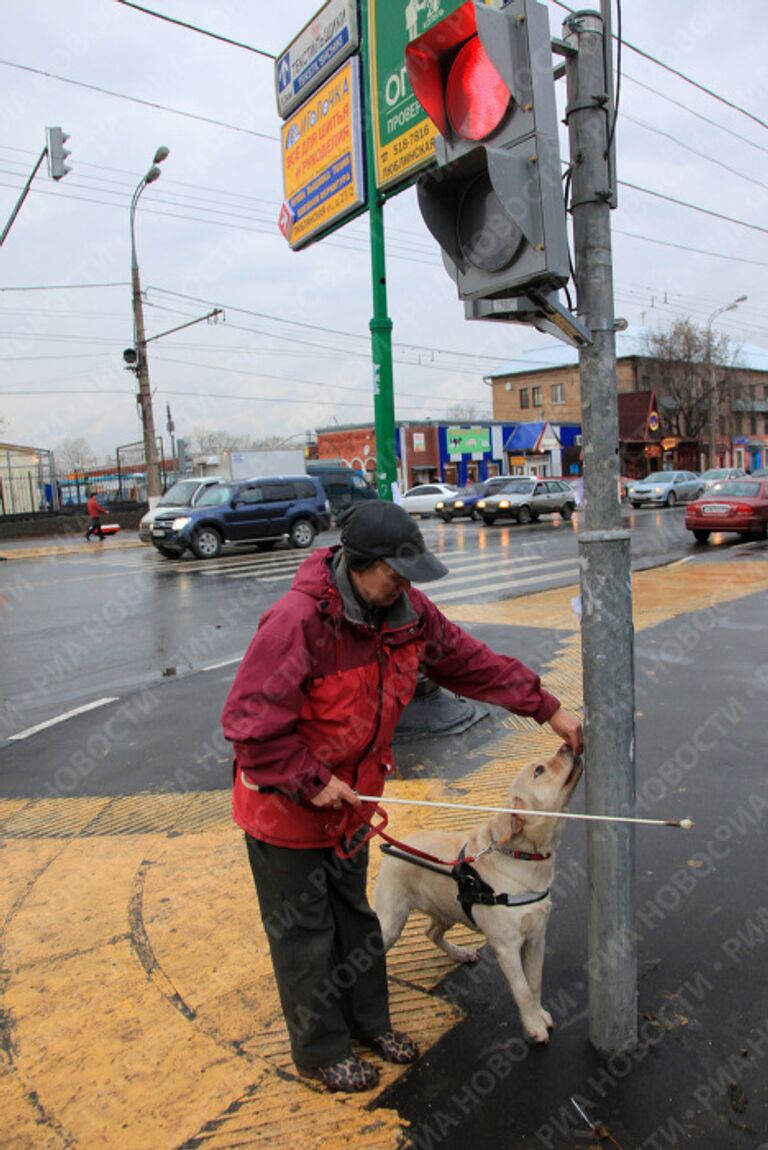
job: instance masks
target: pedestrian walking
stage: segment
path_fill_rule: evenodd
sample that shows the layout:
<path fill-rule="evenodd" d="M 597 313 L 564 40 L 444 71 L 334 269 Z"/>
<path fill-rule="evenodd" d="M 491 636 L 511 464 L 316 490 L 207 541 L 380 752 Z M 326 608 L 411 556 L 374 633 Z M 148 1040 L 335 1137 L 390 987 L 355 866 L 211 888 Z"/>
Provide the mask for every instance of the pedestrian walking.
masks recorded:
<path fill-rule="evenodd" d="M 108 513 L 106 509 L 100 506 L 95 494 L 91 494 L 87 500 L 87 511 L 90 521 L 88 529 L 85 534 L 86 541 L 90 542 L 91 535 L 94 533 L 101 542 L 104 538 L 104 534 L 101 526 L 100 515 Z"/>
<path fill-rule="evenodd" d="M 347 860 L 337 856 L 340 815 L 361 805 L 356 793 L 380 795 L 393 764 L 391 740 L 401 713 L 414 694 L 419 669 L 442 687 L 546 723 L 579 754 L 582 749 L 582 724 L 543 688 L 537 675 L 517 659 L 497 653 L 446 618 L 414 582 L 436 581 L 448 571 L 427 547 L 416 523 L 400 505 L 374 500 L 351 510 L 342 520 L 341 545 L 316 551 L 299 568 L 290 591 L 265 613 L 234 680 L 223 713 L 223 728 L 234 749 L 233 817 L 243 830 L 295 1064 L 302 1075 L 320 1079 L 331 1090 L 363 1091 L 376 1085 L 379 1075 L 374 1063 L 352 1055 L 352 1040 L 362 1042 L 389 1062 L 410 1063 L 419 1057 L 417 1042 L 391 1025 L 381 930 L 366 897 L 367 845 Z"/>

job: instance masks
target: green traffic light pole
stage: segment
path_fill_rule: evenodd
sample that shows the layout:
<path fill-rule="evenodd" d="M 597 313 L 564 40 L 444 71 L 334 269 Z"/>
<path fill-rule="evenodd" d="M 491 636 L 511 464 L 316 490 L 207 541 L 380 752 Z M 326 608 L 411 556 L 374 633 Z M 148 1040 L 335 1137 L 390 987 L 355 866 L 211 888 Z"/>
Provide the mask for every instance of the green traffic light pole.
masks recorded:
<path fill-rule="evenodd" d="M 371 101 L 371 82 L 372 72 L 370 54 L 372 48 L 368 31 L 368 0 L 361 0 L 361 26 L 363 30 L 362 61 L 366 97 L 365 134 L 367 186 L 373 303 L 373 314 L 369 325 L 371 333 L 378 494 L 380 498 L 391 500 L 393 496 L 392 487 L 397 478 L 394 403 L 392 345 L 392 321 L 388 313 L 386 281 L 386 261 L 384 231 L 384 198 L 376 187 L 376 156 Z"/>

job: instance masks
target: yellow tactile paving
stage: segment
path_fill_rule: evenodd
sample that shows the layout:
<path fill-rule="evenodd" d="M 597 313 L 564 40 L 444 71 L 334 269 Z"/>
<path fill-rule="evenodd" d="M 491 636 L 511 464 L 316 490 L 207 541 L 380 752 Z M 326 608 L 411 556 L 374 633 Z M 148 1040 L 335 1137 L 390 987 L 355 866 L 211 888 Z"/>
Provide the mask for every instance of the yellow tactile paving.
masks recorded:
<path fill-rule="evenodd" d="M 393 1150 L 402 1143 L 403 1124 L 395 1111 L 376 1105 L 376 1097 L 404 1071 L 386 1066 L 377 1095 L 332 1096 L 295 1077 L 240 834 L 230 825 L 228 793 L 121 796 L 114 799 L 0 800 L 0 919 L 3 923 L 3 1007 L 9 1020 L 7 1041 L 0 1045 L 0 1111 L 3 1115 L 2 1144 L 29 1150 L 57 1150 L 61 1147 L 170 1150 L 234 1150 L 238 1148 L 337 1150 L 352 1143 L 364 1150 Z M 763 562 L 685 564 L 634 576 L 635 629 L 768 589 L 768 569 Z M 550 731 L 509 715 L 493 743 L 467 753 L 469 772 L 452 785 L 436 778 L 395 779 L 388 789 L 393 796 L 499 804 L 519 767 L 554 741 Z M 415 915 L 389 958 L 394 1023 L 417 1033 L 426 1050 L 462 1016 L 456 1007 L 430 993 L 453 965 L 424 936 L 424 922 Z M 579 625 L 571 605 L 577 586 L 500 604 L 454 606 L 449 613 L 459 621 L 490 621 L 559 631 L 558 642 L 541 671 L 569 709 L 581 706 Z M 390 829 L 398 836 L 419 825 L 470 826 L 473 816 L 447 810 L 389 807 Z M 372 850 L 372 882 L 381 855 Z M 472 938 L 471 931 L 457 930 L 458 943 Z"/>

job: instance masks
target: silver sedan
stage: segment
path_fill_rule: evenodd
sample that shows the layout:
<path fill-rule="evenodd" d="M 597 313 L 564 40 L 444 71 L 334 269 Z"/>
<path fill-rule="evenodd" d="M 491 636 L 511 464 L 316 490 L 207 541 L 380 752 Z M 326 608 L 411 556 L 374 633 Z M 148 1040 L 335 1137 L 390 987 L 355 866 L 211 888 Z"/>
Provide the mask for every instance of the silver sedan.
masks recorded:
<path fill-rule="evenodd" d="M 663 471 L 654 473 L 644 479 L 632 482 L 629 486 L 627 493 L 632 506 L 637 508 L 646 503 L 664 505 L 670 508 L 679 502 L 687 502 L 698 498 L 705 491 L 705 484 L 701 477 L 689 471 Z"/>
<path fill-rule="evenodd" d="M 478 500 L 476 507 L 486 525 L 490 525 L 503 518 L 512 518 L 523 525 L 536 520 L 541 514 L 558 513 L 564 519 L 571 519 L 575 506 L 575 496 L 572 487 L 562 480 L 520 476 L 511 479 L 499 489 L 494 490 L 493 494 Z"/>

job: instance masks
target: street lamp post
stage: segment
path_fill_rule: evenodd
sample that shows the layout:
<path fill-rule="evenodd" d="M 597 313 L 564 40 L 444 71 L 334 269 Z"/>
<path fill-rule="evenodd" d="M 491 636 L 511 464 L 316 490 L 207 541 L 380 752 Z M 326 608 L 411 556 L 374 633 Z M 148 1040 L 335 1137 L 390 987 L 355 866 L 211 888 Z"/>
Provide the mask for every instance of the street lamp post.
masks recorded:
<path fill-rule="evenodd" d="M 150 502 L 161 495 L 161 489 L 147 357 L 141 290 L 135 238 L 135 214 L 139 199 L 147 185 L 158 179 L 161 173 L 159 165 L 169 156 L 169 149 L 161 145 L 155 153 L 152 166 L 139 183 L 133 194 L 130 208 L 131 268 L 133 314 L 134 322 L 134 344 L 136 355 L 135 369 L 139 389 L 137 399 L 141 412 L 147 479 L 147 494 Z"/>
<path fill-rule="evenodd" d="M 716 368 L 712 352 L 712 326 L 715 319 L 725 312 L 736 309 L 739 304 L 747 300 L 747 296 L 741 296 L 731 302 L 716 309 L 709 317 L 706 324 L 709 385 L 709 397 L 708 460 L 707 467 L 712 468 L 717 467 L 717 418 L 718 414 Z"/>

